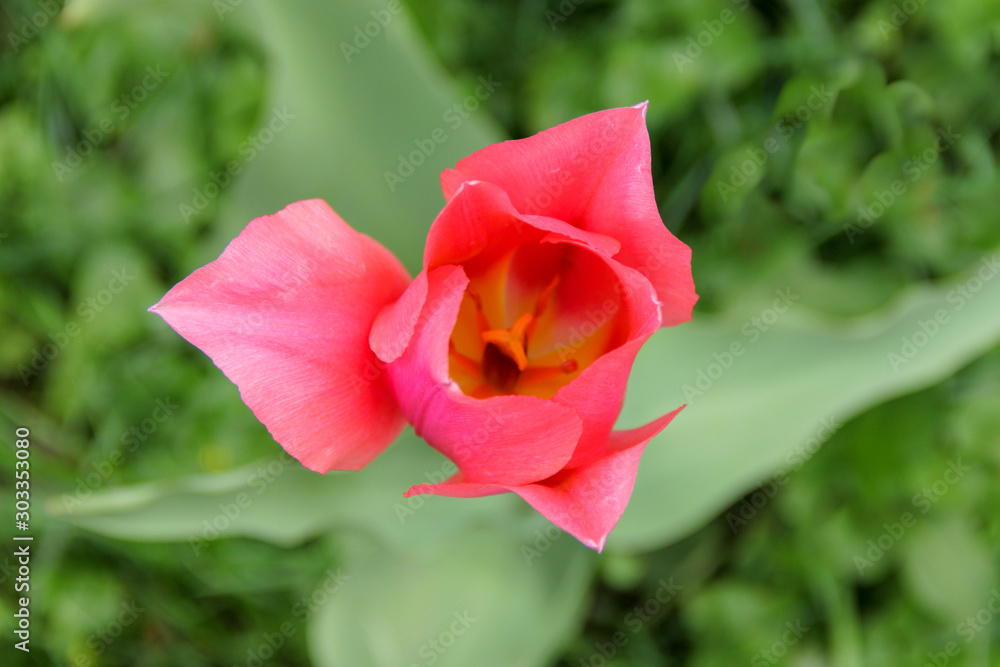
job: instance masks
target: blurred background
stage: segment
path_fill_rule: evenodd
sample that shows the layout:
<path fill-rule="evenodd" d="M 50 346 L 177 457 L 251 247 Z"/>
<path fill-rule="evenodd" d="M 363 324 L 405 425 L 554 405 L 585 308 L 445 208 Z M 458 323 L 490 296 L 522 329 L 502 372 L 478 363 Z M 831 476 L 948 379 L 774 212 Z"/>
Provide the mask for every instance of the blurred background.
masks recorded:
<path fill-rule="evenodd" d="M 792 665 L 803 667 L 1000 665 L 1000 240 L 997 158 L 1000 141 L 1000 4 L 991 0 L 506 0 L 488 4 L 465 0 L 178 0 L 3 0 L 0 18 L 0 421 L 2 425 L 0 603 L 3 665 L 237 665 L 569 667 Z M 655 186 L 664 223 L 692 248 L 699 301 L 693 322 L 657 334 L 637 361 L 621 423 L 630 427 L 688 402 L 687 410 L 647 448 L 630 507 L 602 555 L 594 554 L 510 496 L 470 500 L 401 497 L 408 486 L 448 475 L 450 465 L 408 432 L 362 473 L 311 474 L 282 452 L 209 360 L 145 310 L 176 282 L 217 255 L 248 221 L 301 198 L 323 197 L 352 225 L 382 242 L 416 272 L 428 227 L 442 204 L 437 174 L 487 143 L 526 136 L 585 113 L 648 100 Z M 15 651 L 14 463 L 16 427 L 31 430 L 31 653 Z"/>

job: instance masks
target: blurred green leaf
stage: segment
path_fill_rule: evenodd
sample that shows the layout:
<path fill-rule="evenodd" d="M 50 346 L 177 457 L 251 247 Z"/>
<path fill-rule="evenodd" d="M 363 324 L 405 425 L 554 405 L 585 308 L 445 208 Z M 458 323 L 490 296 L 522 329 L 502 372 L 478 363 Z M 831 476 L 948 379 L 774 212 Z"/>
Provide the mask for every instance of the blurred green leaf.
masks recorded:
<path fill-rule="evenodd" d="M 500 496 L 475 502 L 451 503 L 436 497 L 403 498 L 402 493 L 414 484 L 444 480 L 455 468 L 408 431 L 398 442 L 363 471 L 322 475 L 309 471 L 284 453 L 233 471 L 96 491 L 82 500 L 71 494 L 49 499 L 47 510 L 70 523 L 108 536 L 135 541 L 188 541 L 197 555 L 210 542 L 221 537 L 249 536 L 289 547 L 335 527 L 361 531 L 391 545 L 446 532 L 490 514 L 509 511 L 514 497 Z M 424 507 L 438 505 L 438 512 Z"/>
<path fill-rule="evenodd" d="M 996 582 L 992 557 L 985 545 L 977 537 L 973 523 L 953 515 L 947 519 L 927 522 L 914 529 L 912 540 L 903 555 L 906 580 L 914 597 L 926 609 L 941 618 L 942 623 L 954 625 L 970 615 L 974 615 L 986 602 Z"/>
<path fill-rule="evenodd" d="M 365 39 L 364 28 L 374 21 L 371 11 L 384 10 L 384 6 L 365 2 L 318 3 L 297 1 L 245 3 L 230 15 L 252 14 L 270 61 L 275 89 L 264 110 L 267 117 L 277 108 L 294 116 L 285 129 L 251 159 L 230 196 L 223 224 L 216 228 L 216 252 L 253 218 L 276 211 L 296 200 L 323 197 L 349 224 L 381 241 L 412 269 L 419 267 L 426 232 L 444 203 L 438 180 L 439 173 L 470 153 L 504 138 L 484 110 L 454 111 L 468 96 L 451 84 L 416 33 L 406 13 L 393 15 L 375 36 Z M 388 182 L 386 173 L 394 173 L 401 181 Z M 479 73 L 488 80 L 490 71 Z"/>
<path fill-rule="evenodd" d="M 737 316 L 696 317 L 693 322 L 659 333 L 641 352 L 634 368 L 621 423 L 631 425 L 647 421 L 685 402 L 690 404 L 646 449 L 630 505 L 608 544 L 611 550 L 645 550 L 664 545 L 690 531 L 774 470 L 787 469 L 808 457 L 803 451 L 810 438 L 819 443 L 848 418 L 885 400 L 939 382 L 993 346 L 1000 337 L 1000 280 L 996 280 L 995 253 L 976 263 L 961 283 L 916 289 L 885 312 L 836 329 L 809 323 L 794 300 L 783 315 L 769 306 L 741 321 Z"/>
<path fill-rule="evenodd" d="M 444 667 L 462 667 L 479 664 L 543 667 L 576 630 L 593 572 L 594 554 L 568 537 L 556 538 L 538 557 L 526 558 L 521 548 L 526 544 L 508 529 L 463 531 L 442 540 L 413 545 L 404 550 L 375 552 L 349 559 L 343 570 L 350 578 L 313 619 L 308 630 L 313 663 L 320 667 L 407 667 L 434 664 Z"/>

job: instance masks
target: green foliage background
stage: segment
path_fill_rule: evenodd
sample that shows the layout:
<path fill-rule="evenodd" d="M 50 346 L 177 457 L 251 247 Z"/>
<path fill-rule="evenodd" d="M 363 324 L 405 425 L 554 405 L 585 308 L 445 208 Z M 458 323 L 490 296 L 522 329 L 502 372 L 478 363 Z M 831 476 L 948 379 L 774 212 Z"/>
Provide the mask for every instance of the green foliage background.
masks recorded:
<path fill-rule="evenodd" d="M 1000 619 L 987 605 L 1000 597 L 1000 299 L 997 153 L 1000 148 L 1000 3 L 991 1 L 639 0 L 334 2 L 74 0 L 67 5 L 5 0 L 0 17 L 0 420 L 2 424 L 0 594 L 3 664 L 64 665 L 619 666 L 1000 666 Z M 621 424 L 631 426 L 687 402 L 689 408 L 648 448 L 629 510 L 599 557 L 559 532 L 515 498 L 403 500 L 402 490 L 447 471 L 447 464 L 410 433 L 361 473 L 314 475 L 285 457 L 210 361 L 146 311 L 171 285 L 216 256 L 247 221 L 301 198 L 322 196 L 350 223 L 381 241 L 416 270 L 427 228 L 442 204 L 436 175 L 464 155 L 496 140 L 526 136 L 584 113 L 648 100 L 656 192 L 665 224 L 692 248 L 699 301 L 694 322 L 656 335 L 637 362 Z M 32 432 L 32 652 L 13 651 L 13 433 L 18 425 Z M 391 188 L 386 179 L 439 127 L 447 138 Z M 272 135 L 260 134 L 277 115 L 291 119 Z M 108 289 L 117 270 L 128 282 L 117 294 Z M 779 294 L 790 295 L 787 312 L 772 310 Z M 478 100 L 484 79 L 500 85 Z"/>

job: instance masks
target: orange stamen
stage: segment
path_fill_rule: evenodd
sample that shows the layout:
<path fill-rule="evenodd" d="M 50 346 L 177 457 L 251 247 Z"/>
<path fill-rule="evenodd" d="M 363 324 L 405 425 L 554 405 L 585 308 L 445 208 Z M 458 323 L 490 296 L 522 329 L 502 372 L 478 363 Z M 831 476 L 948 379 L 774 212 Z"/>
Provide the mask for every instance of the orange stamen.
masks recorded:
<path fill-rule="evenodd" d="M 509 330 L 491 330 L 482 332 L 481 337 L 484 342 L 496 345 L 503 353 L 514 361 L 520 371 L 526 370 L 527 364 L 526 348 L 527 340 L 526 331 L 534 319 L 531 313 L 524 313 Z"/>
<path fill-rule="evenodd" d="M 557 366 L 532 367 L 525 370 L 521 376 L 521 380 L 531 383 L 534 382 L 542 382 L 556 378 L 564 374 L 570 374 L 576 372 L 578 368 L 576 360 L 571 359 Z"/>

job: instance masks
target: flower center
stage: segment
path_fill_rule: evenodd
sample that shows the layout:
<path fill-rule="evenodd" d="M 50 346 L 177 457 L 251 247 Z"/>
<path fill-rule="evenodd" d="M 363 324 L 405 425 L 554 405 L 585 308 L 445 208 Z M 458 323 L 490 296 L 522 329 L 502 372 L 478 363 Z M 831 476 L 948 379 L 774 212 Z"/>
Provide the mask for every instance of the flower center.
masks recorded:
<path fill-rule="evenodd" d="M 482 372 L 485 382 L 499 393 L 504 394 L 512 393 L 517 384 L 523 369 L 517 365 L 516 361 L 509 356 L 496 344 L 488 343 L 484 350 L 482 364 Z"/>
<path fill-rule="evenodd" d="M 490 330 L 481 332 L 481 338 L 487 345 L 487 350 L 491 347 L 506 358 L 514 363 L 518 371 L 523 371 L 527 366 L 527 340 L 528 330 L 535 320 L 531 313 L 524 313 L 509 330 Z M 484 357 L 484 372 L 486 369 L 486 361 Z"/>
<path fill-rule="evenodd" d="M 561 280 L 557 273 L 539 295 L 531 312 L 525 312 L 507 329 L 491 329 L 480 298 L 473 288 L 469 287 L 466 293 L 475 306 L 476 321 L 480 340 L 483 346 L 481 360 L 478 362 L 460 353 L 452 339 L 449 350 L 451 363 L 480 378 L 485 385 L 478 393 L 495 395 L 517 393 L 523 379 L 528 384 L 549 380 L 558 376 L 573 374 L 578 370 L 578 363 L 572 358 L 554 366 L 531 366 L 528 356 L 529 342 L 541 316 L 545 313 L 552 293 Z"/>
<path fill-rule="evenodd" d="M 511 250 L 477 256 L 462 264 L 469 280 L 449 339 L 448 376 L 467 397 L 482 399 L 503 395 L 528 395 L 551 399 L 596 360 L 628 339 L 629 319 L 623 315 L 622 286 L 603 258 L 571 244 L 527 240 Z"/>

